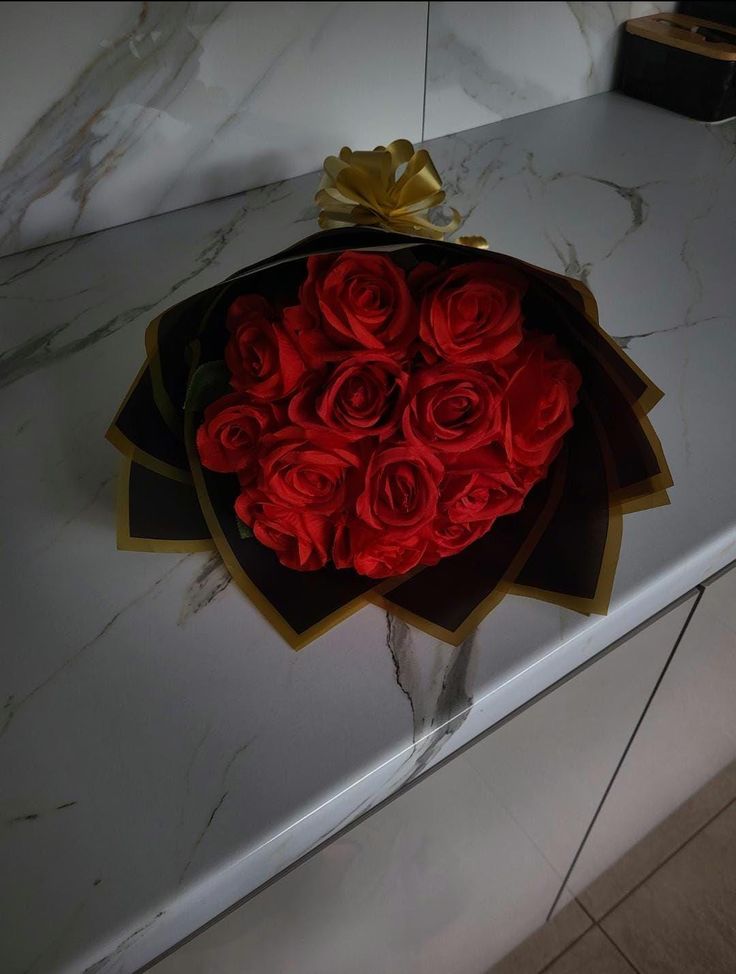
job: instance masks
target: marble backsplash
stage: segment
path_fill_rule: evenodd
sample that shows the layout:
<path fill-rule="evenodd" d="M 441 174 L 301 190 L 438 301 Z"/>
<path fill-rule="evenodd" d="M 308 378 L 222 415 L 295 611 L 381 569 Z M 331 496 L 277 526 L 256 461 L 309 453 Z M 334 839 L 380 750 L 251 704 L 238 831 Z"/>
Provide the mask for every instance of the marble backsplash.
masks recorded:
<path fill-rule="evenodd" d="M 362 146 L 404 136 L 415 141 L 421 137 L 427 10 L 426 2 L 232 2 L 126 2 L 4 3 L 0 46 L 0 255 L 234 193 L 320 168 L 324 157 L 344 144 Z"/>
<path fill-rule="evenodd" d="M 616 58 L 621 26 L 627 19 L 675 9 L 673 2 L 431 2 L 429 22 L 424 138 L 433 138 L 606 91 L 614 87 Z"/>
<path fill-rule="evenodd" d="M 0 67 L 0 256 L 244 190 L 320 168 L 324 156 L 344 144 L 366 148 L 401 136 L 418 141 L 610 89 L 619 25 L 627 18 L 675 6 L 671 3 L 274 2 L 116 2 L 11 2 L 3 4 Z"/>

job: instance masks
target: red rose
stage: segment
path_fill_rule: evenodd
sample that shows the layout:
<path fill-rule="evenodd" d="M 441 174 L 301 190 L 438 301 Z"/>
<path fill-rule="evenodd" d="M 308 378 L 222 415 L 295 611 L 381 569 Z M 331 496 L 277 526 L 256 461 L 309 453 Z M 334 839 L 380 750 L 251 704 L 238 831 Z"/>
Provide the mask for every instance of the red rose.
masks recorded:
<path fill-rule="evenodd" d="M 436 513 L 439 494 L 439 485 L 444 472 L 443 465 L 431 451 L 423 447 L 409 444 L 377 449 L 370 458 L 365 474 L 365 486 L 356 503 L 356 513 L 368 526 L 380 531 L 391 530 L 409 535 L 416 532 L 419 527 L 428 523 Z"/>
<path fill-rule="evenodd" d="M 524 291 L 524 282 L 521 276 L 500 264 L 478 261 L 455 267 L 438 277 L 435 284 L 429 286 L 421 301 L 419 330 L 421 339 L 443 360 L 462 364 L 492 363 L 506 357 L 522 340 L 522 318 L 521 301 Z"/>
<path fill-rule="evenodd" d="M 314 320 L 321 321 L 327 338 L 339 348 L 387 351 L 404 356 L 417 334 L 416 309 L 403 270 L 384 254 L 346 251 L 340 254 L 310 256 L 307 261 L 308 275 L 300 290 L 300 299 L 304 309 Z M 309 333 L 310 329 L 303 324 L 303 330 Z"/>
<path fill-rule="evenodd" d="M 240 492 L 235 502 L 234 507 L 238 519 L 244 524 L 250 527 L 253 525 L 256 515 L 260 510 L 263 503 L 268 501 L 268 499 L 254 482 L 248 479 L 242 479 L 240 482 Z"/>
<path fill-rule="evenodd" d="M 438 265 L 428 261 L 424 260 L 419 262 L 407 273 L 407 280 L 411 291 L 419 302 L 425 292 L 438 283 L 442 278 L 443 272 Z"/>
<path fill-rule="evenodd" d="M 275 410 L 268 404 L 250 403 L 237 393 L 231 393 L 220 398 L 205 409 L 203 421 L 196 433 L 196 445 L 203 466 L 213 471 L 224 473 L 247 470 L 248 475 L 255 475 L 255 468 L 252 464 L 254 450 L 263 436 L 273 428 L 275 421 Z"/>
<path fill-rule="evenodd" d="M 312 571 L 323 567 L 329 560 L 333 531 L 328 518 L 310 511 L 299 511 L 277 503 L 263 502 L 257 506 L 252 524 L 253 534 L 258 541 L 275 551 L 279 561 L 286 567 L 301 571 Z"/>
<path fill-rule="evenodd" d="M 231 335 L 225 349 L 225 361 L 231 373 L 231 385 L 237 390 L 259 399 L 270 400 L 279 399 L 293 391 L 305 372 L 305 366 L 295 347 L 282 326 L 276 319 L 276 313 L 265 299 L 257 295 L 244 295 L 235 300 L 228 311 L 227 325 Z"/>
<path fill-rule="evenodd" d="M 359 574 L 374 578 L 384 578 L 405 574 L 423 562 L 427 546 L 427 536 L 421 532 L 410 536 L 372 529 L 359 521 L 355 520 L 348 524 L 344 524 L 337 528 L 332 556 L 336 568 L 352 568 Z"/>
<path fill-rule="evenodd" d="M 529 489 L 541 476 L 543 471 L 535 469 L 514 467 L 503 454 L 500 448 L 491 448 L 472 451 L 459 457 L 448 470 L 441 486 L 440 509 L 450 522 L 459 524 L 490 520 L 519 510 Z M 527 475 L 533 473 L 533 478 Z"/>
<path fill-rule="evenodd" d="M 230 331 L 234 331 L 239 326 L 249 324 L 263 324 L 275 321 L 277 317 L 275 310 L 269 301 L 261 295 L 253 293 L 238 296 L 228 308 L 227 317 L 227 326 Z"/>
<path fill-rule="evenodd" d="M 454 522 L 445 516 L 440 514 L 434 521 L 431 528 L 427 555 L 431 552 L 435 560 L 458 553 L 483 536 L 493 526 L 494 518 L 485 521 L 463 522 Z"/>
<path fill-rule="evenodd" d="M 345 349 L 335 346 L 326 336 L 323 325 L 322 320 L 308 311 L 302 304 L 285 308 L 283 312 L 283 321 L 284 327 L 290 339 L 299 352 L 302 359 L 309 369 L 320 369 L 328 362 L 339 360 L 349 354 Z"/>
<path fill-rule="evenodd" d="M 241 488 L 234 509 L 259 542 L 271 548 L 282 565 L 301 571 L 317 570 L 329 562 L 375 579 L 401 575 L 462 551 L 487 533 L 498 517 L 519 511 L 530 488 L 543 477 L 571 423 L 581 376 L 549 336 L 523 333 L 521 303 L 526 285 L 524 277 L 499 263 L 479 261 L 449 269 L 422 263 L 409 276 L 384 253 L 348 252 L 308 257 L 298 305 L 279 313 L 263 296 L 244 295 L 231 304 L 227 322 L 230 334 L 225 354 L 235 392 L 208 406 L 196 438 L 203 465 L 219 472 L 237 473 Z"/>
<path fill-rule="evenodd" d="M 332 373 L 325 377 L 324 373 L 316 373 L 311 381 L 293 397 L 289 405 L 289 417 L 294 424 L 309 428 L 328 428 L 350 439 L 358 439 L 368 436 L 387 436 L 397 427 L 409 376 L 398 362 L 385 352 L 358 352 L 338 364 Z"/>
<path fill-rule="evenodd" d="M 343 510 L 351 498 L 349 480 L 359 465 L 359 458 L 354 449 L 333 434 L 304 430 L 294 426 L 289 426 L 272 435 L 264 442 L 261 453 L 261 468 L 257 485 L 268 500 L 302 511 L 317 512 L 324 515 L 333 515 Z"/>
<path fill-rule="evenodd" d="M 491 377 L 467 366 L 441 365 L 423 369 L 416 373 L 410 387 L 410 400 L 403 417 L 403 431 L 408 441 L 426 445 L 439 452 L 448 453 L 464 452 L 489 443 L 501 433 L 500 389 Z"/>
<path fill-rule="evenodd" d="M 581 383 L 580 372 L 570 360 L 562 356 L 552 336 L 537 334 L 528 336 L 518 353 L 518 360 L 511 374 L 504 396 L 504 443 L 509 460 L 528 466 L 542 466 L 550 461 L 563 436 L 573 426 L 573 409 L 577 401 L 577 393 Z"/>

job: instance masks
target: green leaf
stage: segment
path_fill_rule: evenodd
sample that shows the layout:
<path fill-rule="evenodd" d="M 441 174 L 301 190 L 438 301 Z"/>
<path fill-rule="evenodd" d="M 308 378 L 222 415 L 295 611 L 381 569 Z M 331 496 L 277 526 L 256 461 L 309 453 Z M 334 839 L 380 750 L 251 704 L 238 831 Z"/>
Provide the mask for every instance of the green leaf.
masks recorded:
<path fill-rule="evenodd" d="M 236 517 L 237 526 L 239 535 L 244 541 L 253 537 L 253 533 L 249 526 Z"/>
<path fill-rule="evenodd" d="M 184 407 L 185 411 L 201 412 L 208 405 L 221 396 L 231 391 L 229 384 L 230 374 L 224 361 L 219 360 L 205 363 L 198 367 L 191 378 L 187 391 Z"/>

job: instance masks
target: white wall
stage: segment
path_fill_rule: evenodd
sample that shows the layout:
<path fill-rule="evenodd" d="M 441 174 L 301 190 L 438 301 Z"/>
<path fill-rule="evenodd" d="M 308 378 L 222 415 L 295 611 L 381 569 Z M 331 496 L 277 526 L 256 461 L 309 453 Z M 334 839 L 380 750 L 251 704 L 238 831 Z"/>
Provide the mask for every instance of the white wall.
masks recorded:
<path fill-rule="evenodd" d="M 610 88 L 617 27 L 624 19 L 674 4 L 626 3 L 260 2 L 118 2 L 3 3 L 0 31 L 0 254 L 10 253 L 210 199 L 320 168 L 324 157 L 345 144 L 366 149 L 398 137 L 427 139 Z"/>

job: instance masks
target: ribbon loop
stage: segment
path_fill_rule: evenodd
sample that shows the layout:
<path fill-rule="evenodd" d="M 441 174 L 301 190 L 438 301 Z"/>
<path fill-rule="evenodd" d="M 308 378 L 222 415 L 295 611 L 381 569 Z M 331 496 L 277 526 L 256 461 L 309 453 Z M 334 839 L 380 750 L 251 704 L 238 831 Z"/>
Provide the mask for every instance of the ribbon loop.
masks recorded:
<path fill-rule="evenodd" d="M 446 198 L 439 175 L 426 149 L 416 150 L 409 140 L 400 139 L 370 151 L 355 151 L 343 146 L 338 156 L 328 156 L 324 163 L 324 171 L 315 200 L 320 206 L 319 223 L 323 229 L 353 225 L 376 226 L 441 241 L 460 227 L 462 219 L 457 210 L 451 208 L 449 221 L 444 224 L 435 223 L 429 216 L 429 210 L 444 203 Z M 474 237 L 478 242 L 484 238 Z"/>

